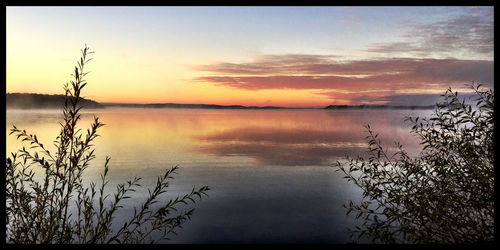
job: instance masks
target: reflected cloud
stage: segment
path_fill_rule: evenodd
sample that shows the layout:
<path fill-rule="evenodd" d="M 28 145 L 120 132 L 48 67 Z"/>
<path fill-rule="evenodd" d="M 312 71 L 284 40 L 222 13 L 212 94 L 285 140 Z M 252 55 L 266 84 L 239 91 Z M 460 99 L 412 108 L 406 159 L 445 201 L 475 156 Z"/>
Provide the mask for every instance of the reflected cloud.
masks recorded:
<path fill-rule="evenodd" d="M 329 165 L 334 164 L 334 157 L 342 157 L 350 154 L 363 153 L 366 144 L 352 144 L 348 146 L 348 144 L 329 145 L 313 144 L 286 144 L 258 143 L 248 143 L 234 142 L 232 143 L 216 143 L 201 148 L 200 152 L 216 156 L 244 156 L 253 158 L 259 164 L 289 166 L 302 166 Z"/>
<path fill-rule="evenodd" d="M 361 136 L 340 131 L 317 130 L 300 128 L 242 127 L 208 135 L 196 137 L 198 140 L 209 141 L 210 145 L 201 147 L 199 151 L 210 155 L 219 156 L 245 156 L 254 158 L 259 164 L 272 165 L 284 165 L 288 166 L 305 165 L 329 165 L 333 163 L 333 158 L 337 157 L 341 157 L 351 153 L 361 152 L 366 145 L 363 141 Z"/>
<path fill-rule="evenodd" d="M 332 165 L 338 159 L 348 155 L 352 157 L 359 155 L 364 155 L 367 148 L 367 143 L 365 139 L 366 133 L 363 128 L 364 120 L 368 118 L 365 114 L 353 119 L 342 119 L 342 115 L 337 112 L 331 112 L 329 119 L 336 122 L 336 126 L 318 126 L 288 127 L 272 127 L 242 126 L 221 131 L 217 131 L 204 135 L 193 136 L 193 138 L 201 142 L 196 148 L 196 152 L 219 157 L 240 156 L 253 158 L 256 164 L 265 165 L 298 166 L 323 166 Z M 370 118 L 372 124 L 381 132 L 386 133 L 392 131 L 384 139 L 386 143 L 397 140 L 408 145 L 412 153 L 416 147 L 415 139 L 408 132 L 404 138 L 396 131 L 401 130 L 401 120 L 395 121 L 386 115 L 379 119 Z M 389 147 L 393 145 L 384 144 Z"/>
<path fill-rule="evenodd" d="M 349 134 L 342 130 L 332 131 L 297 128 L 283 128 L 261 127 L 244 127 L 213 134 L 197 137 L 198 139 L 222 142 L 229 142 L 234 141 L 248 143 L 259 143 L 282 144 L 307 144 L 312 143 L 316 144 L 320 143 L 325 144 L 331 143 L 352 142 L 359 142 L 356 140 L 360 139 L 360 135 Z"/>

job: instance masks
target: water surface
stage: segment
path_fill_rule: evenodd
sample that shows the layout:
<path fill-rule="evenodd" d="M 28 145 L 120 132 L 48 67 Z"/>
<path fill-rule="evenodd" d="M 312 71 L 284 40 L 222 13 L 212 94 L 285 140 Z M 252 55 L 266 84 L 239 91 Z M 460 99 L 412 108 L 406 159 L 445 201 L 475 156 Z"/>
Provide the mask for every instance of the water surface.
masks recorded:
<path fill-rule="evenodd" d="M 413 110 L 236 110 L 124 108 L 114 107 L 105 109 L 84 111 L 80 125 L 84 132 L 90 125 L 93 115 L 99 116 L 105 126 L 101 128 L 95 144 L 97 157 L 87 171 L 87 180 L 98 180 L 106 155 L 111 157 L 109 178 L 111 187 L 137 175 L 143 177 L 143 186 L 154 186 L 157 175 L 175 165 L 180 165 L 179 170 L 169 189 L 169 198 L 188 192 L 193 188 L 208 185 L 211 189 L 208 196 L 197 204 L 194 216 L 168 243 L 344 243 L 348 241 L 347 228 L 355 224 L 352 217 L 346 217 L 342 204 L 361 199 L 361 191 L 344 179 L 342 172 L 336 172 L 332 164 L 348 155 L 353 157 L 364 152 L 367 146 L 364 125 L 369 123 L 375 132 L 380 134 L 384 146 L 392 146 L 395 140 L 401 142 L 411 154 L 416 154 L 420 146 L 403 121 L 405 115 L 429 115 L 431 111 Z M 53 110 L 7 110 L 7 131 L 13 123 L 19 128 L 35 134 L 46 145 L 50 145 L 58 134 L 62 112 Z M 7 137 L 7 153 L 15 151 L 23 145 L 11 135 Z M 127 204 L 134 205 L 146 198 L 147 190 L 139 190 Z M 122 212 L 117 221 L 123 220 L 130 209 Z"/>

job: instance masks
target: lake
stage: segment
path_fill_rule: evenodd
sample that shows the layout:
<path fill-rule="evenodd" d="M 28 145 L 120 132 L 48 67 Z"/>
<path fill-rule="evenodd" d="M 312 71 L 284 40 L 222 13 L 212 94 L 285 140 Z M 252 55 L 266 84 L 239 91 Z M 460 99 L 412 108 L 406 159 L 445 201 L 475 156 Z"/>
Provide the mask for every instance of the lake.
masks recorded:
<path fill-rule="evenodd" d="M 83 112 L 80 128 L 84 131 L 90 126 L 94 113 L 106 125 L 99 130 L 100 135 L 95 142 L 96 158 L 87 171 L 86 180 L 98 181 L 106 155 L 110 157 L 110 190 L 114 190 L 115 185 L 138 176 L 143 177 L 142 186 L 154 187 L 156 177 L 172 166 L 179 165 L 178 175 L 172 180 L 168 192 L 170 198 L 190 192 L 193 187 L 210 186 L 209 196 L 196 204 L 194 215 L 167 243 L 346 243 L 348 239 L 347 228 L 360 223 L 346 216 L 341 204 L 360 200 L 362 191 L 342 177 L 344 173 L 336 171 L 332 164 L 339 160 L 344 160 L 346 155 L 355 156 L 363 153 L 367 148 L 365 124 L 369 124 L 380 137 L 384 146 L 392 147 L 395 140 L 401 142 L 410 154 L 416 155 L 420 147 L 415 136 L 410 133 L 410 127 L 403 121 L 405 115 L 429 116 L 433 110 L 332 110 L 310 109 L 272 110 L 165 109 L 109 107 L 105 109 L 87 110 Z M 59 132 L 59 123 L 62 119 L 62 110 L 7 110 L 7 134 L 12 124 L 35 134 L 44 145 L 52 144 Z M 20 148 L 22 144 L 12 135 L 7 135 L 7 155 Z M 128 202 L 129 207 L 145 199 L 148 191 L 141 189 Z M 129 208 L 117 215 L 118 223 L 133 209 Z"/>

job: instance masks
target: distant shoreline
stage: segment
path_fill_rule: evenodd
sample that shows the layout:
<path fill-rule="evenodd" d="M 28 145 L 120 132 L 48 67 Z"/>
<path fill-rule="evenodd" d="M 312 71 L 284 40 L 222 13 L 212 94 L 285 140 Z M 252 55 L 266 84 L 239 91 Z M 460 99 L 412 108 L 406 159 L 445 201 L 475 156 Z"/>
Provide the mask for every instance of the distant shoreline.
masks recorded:
<path fill-rule="evenodd" d="M 198 104 L 157 103 L 149 104 L 114 103 L 99 103 L 92 100 L 84 99 L 83 105 L 87 108 L 92 109 L 96 108 L 117 107 L 142 108 L 175 108 L 198 109 L 237 109 L 260 110 L 280 110 L 284 109 L 289 110 L 305 109 L 326 110 L 381 109 L 431 109 L 435 108 L 435 105 L 420 106 L 405 106 L 401 105 L 397 106 L 393 105 L 331 105 L 324 107 L 290 107 L 268 106 L 254 106 L 232 105 Z M 57 109 L 62 108 L 65 96 L 61 95 L 33 94 L 17 93 L 6 93 L 6 109 Z"/>
<path fill-rule="evenodd" d="M 435 108 L 435 105 L 421 106 L 409 106 L 377 105 L 331 105 L 324 107 L 289 107 L 267 106 L 253 106 L 231 105 L 198 104 L 182 104 L 170 103 L 148 104 L 139 104 L 117 103 L 100 103 L 105 107 L 120 107 L 143 108 L 175 108 L 198 109 L 257 109 L 261 110 L 264 109 L 268 110 L 275 109 L 279 109 L 294 110 L 301 109 L 330 110 L 363 109 L 431 109 Z"/>
<path fill-rule="evenodd" d="M 102 103 L 103 106 L 108 107 L 121 107 L 144 108 L 175 108 L 198 109 L 321 109 L 323 108 L 300 107 L 296 108 L 290 107 L 266 106 L 254 106 L 232 105 L 226 105 L 204 104 L 185 104 L 167 103 L 145 104 L 139 104 L 117 103 Z"/>
<path fill-rule="evenodd" d="M 64 95 L 50 95 L 46 94 L 26 93 L 6 93 L 6 109 L 21 109 L 25 110 L 34 109 L 62 109 L 64 104 L 65 100 L 70 100 Z M 105 107 L 103 105 L 95 101 L 88 99 L 82 98 L 81 103 L 85 108 L 94 109 L 100 109 Z"/>
<path fill-rule="evenodd" d="M 330 105 L 324 108 L 325 109 L 332 109 L 336 110 L 351 109 L 433 109 L 437 106 L 436 105 L 418 106 L 414 106 L 394 105 Z"/>

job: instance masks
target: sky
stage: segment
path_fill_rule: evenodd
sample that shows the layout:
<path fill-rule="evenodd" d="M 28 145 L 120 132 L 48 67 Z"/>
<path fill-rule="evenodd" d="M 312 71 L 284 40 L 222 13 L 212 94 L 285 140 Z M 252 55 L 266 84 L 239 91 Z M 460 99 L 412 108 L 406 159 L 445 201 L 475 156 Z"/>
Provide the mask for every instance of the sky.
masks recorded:
<path fill-rule="evenodd" d="M 328 105 L 390 104 L 395 105 L 429 105 L 438 94 L 443 94 L 449 86 L 460 92 L 471 92 L 466 85 L 474 81 L 493 89 L 493 13 L 494 7 L 198 7 L 19 7 L 8 6 L 6 13 L 6 93 L 30 93 L 63 94 L 63 85 L 70 80 L 82 48 L 87 44 L 94 53 L 88 66 L 87 85 L 83 91 L 84 97 L 100 102 L 141 103 L 181 103 L 258 106 L 320 107 Z"/>

